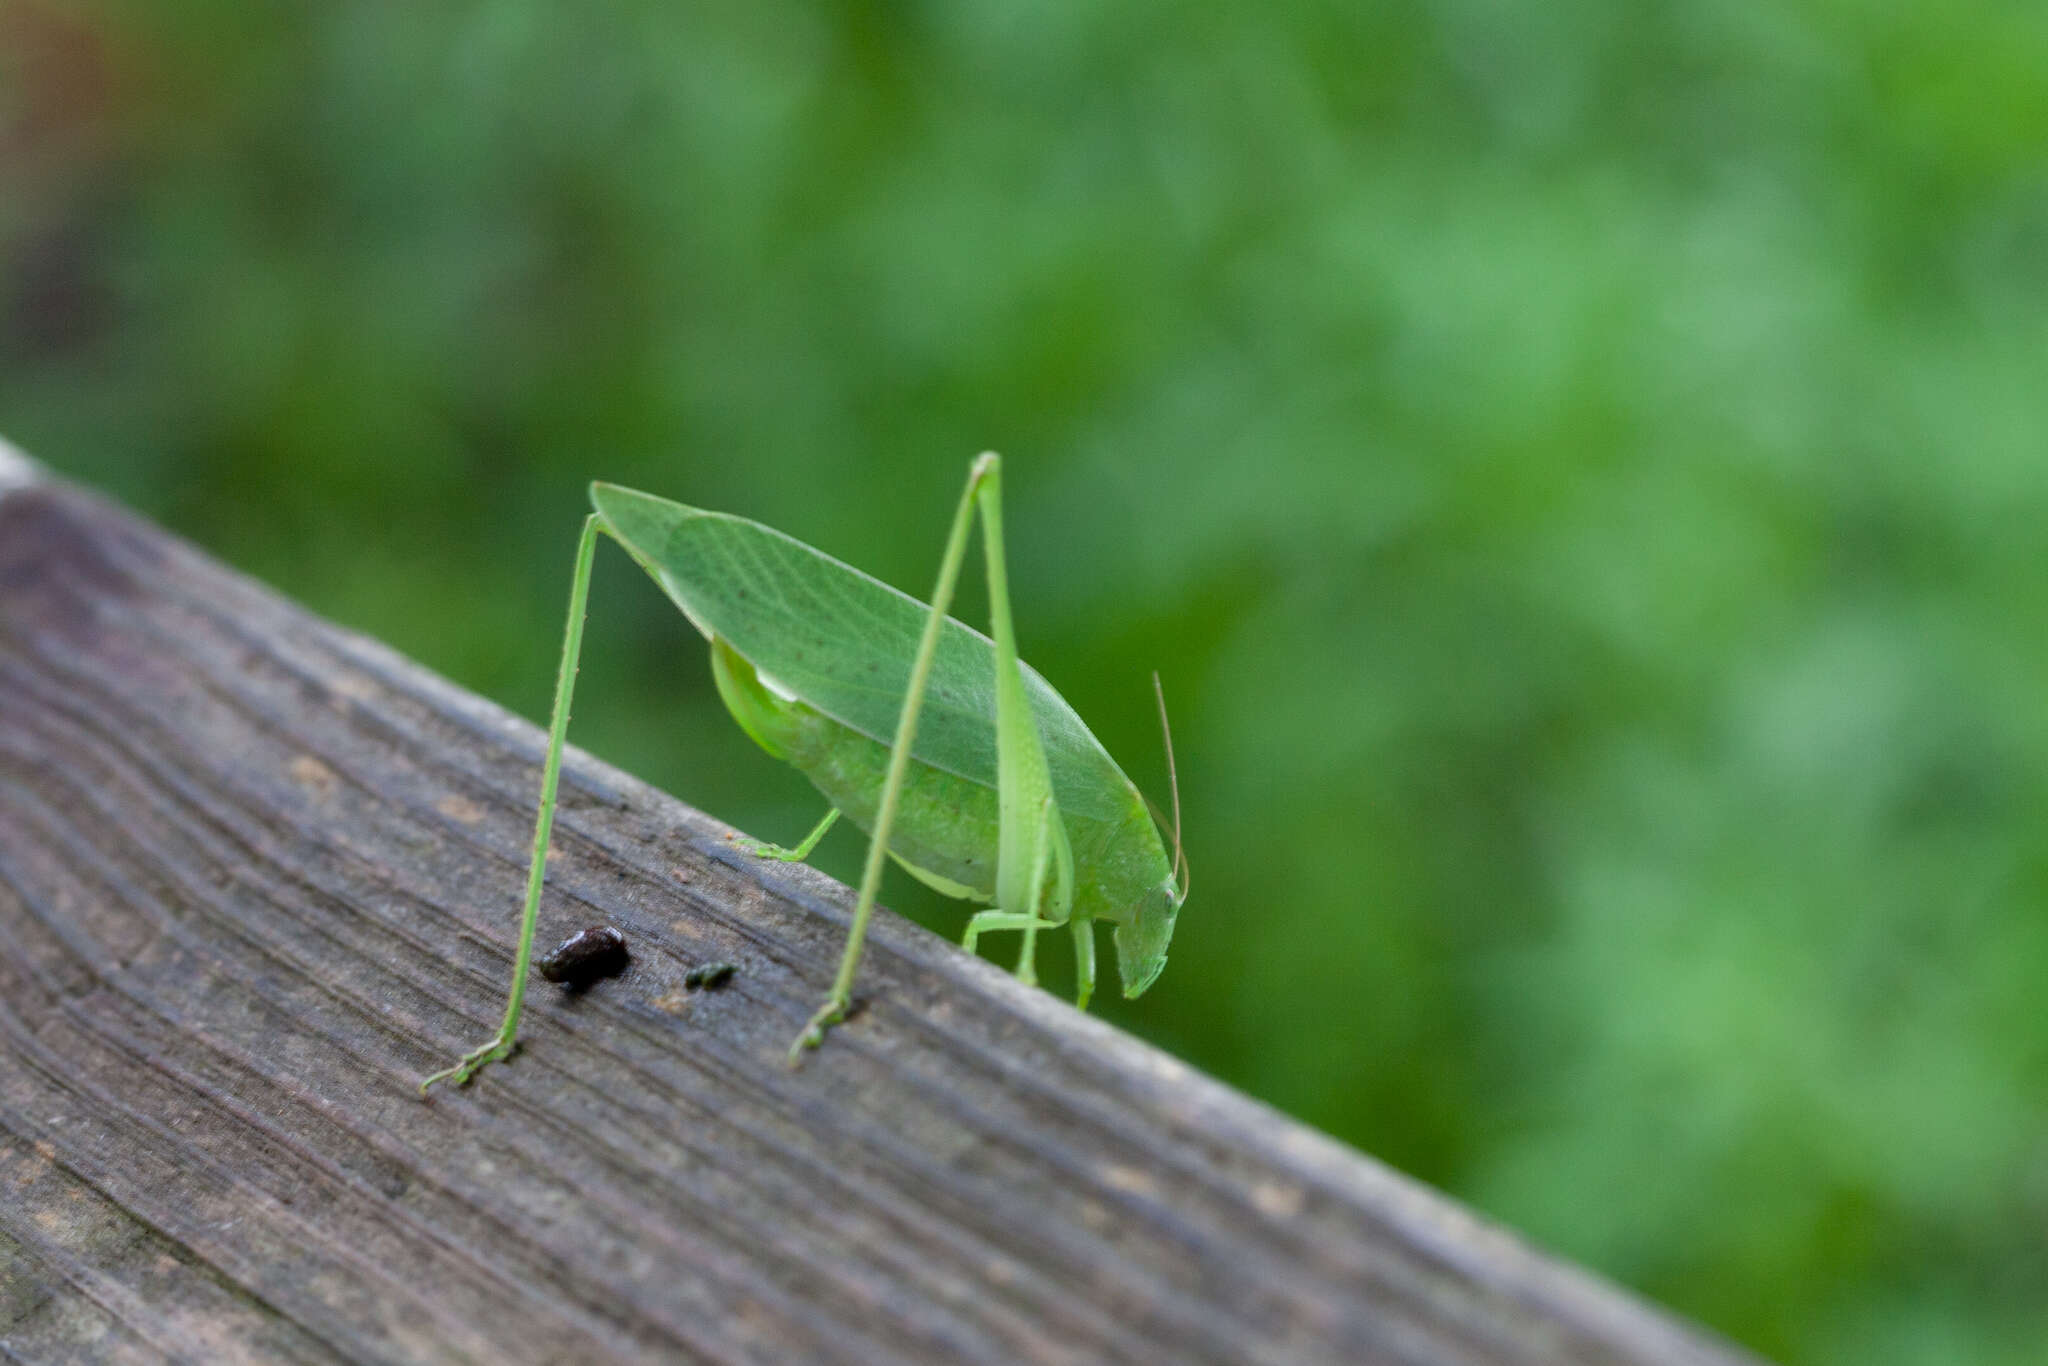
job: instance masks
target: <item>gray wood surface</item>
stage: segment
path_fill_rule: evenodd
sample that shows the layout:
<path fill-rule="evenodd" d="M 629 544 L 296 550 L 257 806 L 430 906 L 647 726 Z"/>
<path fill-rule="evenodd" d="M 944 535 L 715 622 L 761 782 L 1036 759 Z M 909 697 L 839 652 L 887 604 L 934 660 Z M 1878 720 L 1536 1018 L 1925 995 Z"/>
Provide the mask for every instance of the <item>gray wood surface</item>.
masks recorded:
<path fill-rule="evenodd" d="M 1219 1361 L 1716 1363 L 1748 1358 L 1587 1275 L 1543 1257 L 1431 1192 L 884 912 L 863 970 L 860 1013 L 797 1072 L 781 1052 L 828 982 L 852 896 L 830 878 L 736 855 L 719 823 L 580 753 L 569 758 L 542 928 L 553 936 L 602 920 L 631 937 L 633 968 L 577 999 L 539 987 L 519 1058 L 467 1090 L 418 1099 L 415 1079 L 494 1028 L 507 974 L 542 745 L 539 730 L 269 593 L 139 520 L 30 472 L 0 449 L 0 1361 Z M 723 991 L 683 992 L 685 971 L 715 958 L 740 966 Z"/>

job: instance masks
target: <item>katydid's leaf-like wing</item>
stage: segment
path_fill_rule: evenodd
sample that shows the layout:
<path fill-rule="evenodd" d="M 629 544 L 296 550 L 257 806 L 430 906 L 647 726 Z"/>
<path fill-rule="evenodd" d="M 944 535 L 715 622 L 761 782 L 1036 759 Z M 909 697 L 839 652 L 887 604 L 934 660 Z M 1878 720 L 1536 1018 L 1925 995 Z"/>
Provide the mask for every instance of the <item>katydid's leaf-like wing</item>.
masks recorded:
<path fill-rule="evenodd" d="M 704 634 L 723 638 L 763 675 L 763 682 L 886 746 L 893 740 L 929 606 L 781 532 L 744 518 L 701 510 L 614 485 L 598 483 L 591 486 L 592 503 L 607 528 Z M 993 644 L 985 635 L 948 616 L 944 621 L 912 752 L 920 762 L 994 789 L 997 783 Z M 1060 809 L 1067 818 L 1116 823 L 1139 798 L 1135 788 L 1075 712 L 1035 670 L 1021 667 Z"/>

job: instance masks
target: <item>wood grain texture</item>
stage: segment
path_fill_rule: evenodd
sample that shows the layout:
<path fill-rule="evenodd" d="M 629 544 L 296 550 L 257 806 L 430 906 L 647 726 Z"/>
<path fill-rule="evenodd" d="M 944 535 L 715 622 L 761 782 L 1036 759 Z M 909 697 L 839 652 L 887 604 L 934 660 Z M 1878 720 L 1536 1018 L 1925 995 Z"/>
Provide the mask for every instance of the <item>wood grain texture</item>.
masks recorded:
<path fill-rule="evenodd" d="M 117 509 L 19 471 L 0 490 L 0 1361 L 758 1361 L 1724 1363 L 1748 1358 L 1481 1223 L 1451 1203 L 891 916 L 880 915 L 859 988 L 864 1009 L 798 1072 L 781 1053 L 828 983 L 851 905 L 849 890 L 820 874 L 737 855 L 719 823 L 579 753 L 567 761 L 543 933 L 612 922 L 632 940 L 632 968 L 579 998 L 537 989 L 520 1058 L 466 1090 L 419 1100 L 414 1081 L 495 1027 L 510 961 L 543 736 L 371 642 L 329 626 Z M 684 972 L 716 958 L 740 967 L 722 991 L 683 992 Z"/>

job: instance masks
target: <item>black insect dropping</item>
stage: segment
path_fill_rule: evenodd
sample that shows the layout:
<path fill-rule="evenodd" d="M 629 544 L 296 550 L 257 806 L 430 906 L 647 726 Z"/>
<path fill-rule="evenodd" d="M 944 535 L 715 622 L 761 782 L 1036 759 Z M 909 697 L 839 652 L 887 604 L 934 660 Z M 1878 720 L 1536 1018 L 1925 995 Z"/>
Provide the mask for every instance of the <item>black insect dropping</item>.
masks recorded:
<path fill-rule="evenodd" d="M 605 925 L 586 928 L 569 937 L 538 962 L 538 971 L 544 979 L 564 985 L 573 991 L 582 991 L 600 979 L 617 975 L 625 969 L 629 960 L 626 939 L 618 929 Z"/>
<path fill-rule="evenodd" d="M 727 983 L 737 971 L 736 964 L 720 961 L 702 965 L 687 972 L 682 980 L 687 989 L 718 989 Z"/>

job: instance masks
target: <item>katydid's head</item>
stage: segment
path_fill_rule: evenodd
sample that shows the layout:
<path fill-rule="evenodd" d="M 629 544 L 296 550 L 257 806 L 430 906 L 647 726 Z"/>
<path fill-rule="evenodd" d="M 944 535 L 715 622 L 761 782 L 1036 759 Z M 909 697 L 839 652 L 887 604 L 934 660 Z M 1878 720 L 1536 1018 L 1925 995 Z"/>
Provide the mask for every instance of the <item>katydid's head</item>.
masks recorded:
<path fill-rule="evenodd" d="M 1130 918 L 1117 924 L 1113 935 L 1118 961 L 1119 973 L 1126 998 L 1135 998 L 1149 988 L 1164 967 L 1178 909 L 1184 897 L 1179 887 L 1170 879 L 1153 889 L 1134 907 Z"/>
<path fill-rule="evenodd" d="M 1177 914 L 1188 893 L 1187 868 L 1181 836 L 1181 817 L 1176 768 L 1162 687 L 1155 671 L 1153 679 L 1161 723 L 1172 798 L 1173 861 L 1164 879 L 1149 889 L 1116 928 L 1114 938 L 1125 997 L 1134 998 L 1146 991 L 1163 969 Z M 1163 863 L 1164 848 L 1155 843 L 1156 857 Z"/>

